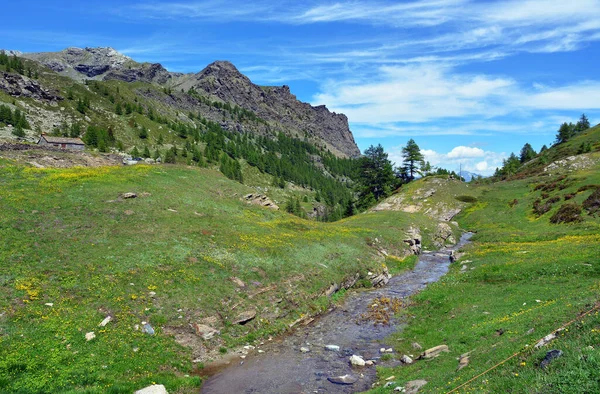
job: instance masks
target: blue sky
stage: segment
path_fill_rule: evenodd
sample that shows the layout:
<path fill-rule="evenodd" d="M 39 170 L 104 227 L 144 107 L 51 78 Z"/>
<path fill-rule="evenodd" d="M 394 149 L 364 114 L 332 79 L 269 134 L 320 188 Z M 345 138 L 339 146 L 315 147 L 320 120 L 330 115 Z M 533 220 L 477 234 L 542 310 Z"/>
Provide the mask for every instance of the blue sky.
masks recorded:
<path fill-rule="evenodd" d="M 256 83 L 266 85 L 288 85 L 300 100 L 316 105 L 325 103 L 331 110 L 347 114 L 358 146 L 364 151 L 370 144 L 381 143 L 394 161 L 400 163 L 400 151 L 410 137 L 416 141 L 432 164 L 453 170 L 464 169 L 488 175 L 512 152 L 517 153 L 527 141 L 537 150 L 544 144 L 551 145 L 560 123 L 576 120 L 584 111 L 593 125 L 600 123 L 600 76 L 597 71 L 600 58 L 600 0 L 525 0 L 485 1 L 453 0 L 387 1 L 265 1 L 241 2 L 216 0 L 184 1 L 121 2 L 105 1 L 29 1 L 26 13 L 19 2 L 6 2 L 3 7 L 5 17 L 0 28 L 0 47 L 25 51 L 57 51 L 69 46 L 110 46 L 139 61 L 160 62 L 170 71 L 197 72 L 214 60 L 230 60 Z"/>

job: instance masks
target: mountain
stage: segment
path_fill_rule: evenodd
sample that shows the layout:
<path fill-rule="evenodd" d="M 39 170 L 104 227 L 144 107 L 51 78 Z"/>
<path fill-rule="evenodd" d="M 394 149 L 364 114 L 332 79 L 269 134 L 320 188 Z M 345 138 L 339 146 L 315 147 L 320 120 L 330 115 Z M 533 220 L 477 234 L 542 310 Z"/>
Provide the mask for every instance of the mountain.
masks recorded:
<path fill-rule="evenodd" d="M 458 174 L 467 182 L 469 182 L 473 179 L 477 179 L 475 178 L 483 177 L 479 174 L 474 173 L 467 171 L 462 171 Z"/>
<path fill-rule="evenodd" d="M 206 102 L 215 101 L 252 112 L 263 123 L 249 128 L 234 119 L 222 121 L 224 129 L 257 132 L 261 134 L 281 131 L 290 136 L 302 139 L 306 138 L 316 145 L 323 146 L 339 157 L 359 157 L 360 153 L 349 128 L 347 116 L 340 114 L 332 113 L 323 105 L 314 107 L 307 103 L 301 102 L 291 93 L 288 86 L 261 86 L 254 84 L 231 63 L 226 61 L 214 62 L 198 73 L 185 74 L 170 72 L 158 63 L 139 63 L 111 48 L 77 48 L 71 47 L 59 52 L 27 53 L 20 56 L 40 63 L 59 74 L 80 82 L 91 80 L 104 81 L 142 82 L 165 88 L 172 92 L 192 92 L 196 99 L 201 98 Z M 200 110 L 200 114 L 210 119 L 212 110 L 200 108 L 197 102 L 184 98 L 174 101 L 162 96 L 159 101 L 178 110 Z"/>

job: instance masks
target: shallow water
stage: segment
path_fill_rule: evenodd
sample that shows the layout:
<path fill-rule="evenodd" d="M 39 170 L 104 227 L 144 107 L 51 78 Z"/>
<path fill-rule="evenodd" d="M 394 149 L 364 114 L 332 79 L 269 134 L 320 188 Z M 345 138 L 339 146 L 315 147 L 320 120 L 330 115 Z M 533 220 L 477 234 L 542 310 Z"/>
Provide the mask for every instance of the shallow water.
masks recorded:
<path fill-rule="evenodd" d="M 437 281 L 449 270 L 449 251 L 459 249 L 468 242 L 472 234 L 465 233 L 458 244 L 452 248 L 445 248 L 436 252 L 426 252 L 420 255 L 418 262 L 413 270 L 393 277 L 385 287 L 366 291 L 357 291 L 348 295 L 343 305 L 319 318 L 308 326 L 298 328 L 293 333 L 259 347 L 264 353 L 253 352 L 244 360 L 237 358 L 228 366 L 207 379 L 200 392 L 215 394 L 248 393 L 282 394 L 295 393 L 353 393 L 368 390 L 376 378 L 375 366 L 351 367 L 348 358 L 354 354 L 362 356 L 366 360 L 372 359 L 377 360 L 381 357 L 380 348 L 386 347 L 385 338 L 402 327 L 399 322 L 393 321 L 388 325 L 375 325 L 370 321 L 360 321 L 359 317 L 363 314 L 376 298 L 382 297 L 399 298 L 407 297 L 421 290 L 429 283 Z M 326 378 L 348 374 L 359 378 L 357 382 L 351 385 L 341 385 L 332 383 Z M 325 345 L 339 345 L 340 351 L 325 351 Z M 311 350 L 306 353 L 300 352 L 301 346 Z"/>

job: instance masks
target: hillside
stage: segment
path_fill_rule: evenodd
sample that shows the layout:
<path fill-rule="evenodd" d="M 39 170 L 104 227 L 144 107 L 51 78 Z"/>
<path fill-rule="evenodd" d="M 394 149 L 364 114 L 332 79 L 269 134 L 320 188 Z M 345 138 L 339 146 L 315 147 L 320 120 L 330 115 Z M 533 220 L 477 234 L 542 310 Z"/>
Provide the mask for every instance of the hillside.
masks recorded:
<path fill-rule="evenodd" d="M 575 154 L 583 139 L 598 147 L 598 126 L 586 131 L 567 143 L 552 147 L 544 154 L 558 161 L 533 166 L 511 179 L 502 182 L 464 185 L 462 192 L 452 187 L 433 190 L 426 179 L 415 183 L 402 193 L 392 197 L 378 208 L 425 211 L 457 197 L 468 205 L 455 218 L 462 228 L 476 233 L 470 245 L 444 278 L 411 299 L 412 303 L 401 315 L 409 325 L 388 342 L 397 352 L 397 358 L 404 354 L 416 357 L 425 349 L 444 344 L 450 349 L 433 360 L 419 360 L 410 365 L 378 368 L 379 386 L 372 392 L 387 393 L 391 388 L 383 388 L 391 379 L 395 382 L 392 387 L 401 386 L 410 381 L 424 380 L 428 383 L 418 392 L 452 392 L 597 393 L 600 382 L 598 348 L 600 341 L 600 290 L 599 233 L 600 153 Z M 561 356 L 546 365 L 542 361 L 551 349 L 561 350 Z M 428 190 L 432 201 L 416 203 L 416 195 L 421 195 Z M 539 342 L 546 336 L 558 338 Z"/>
<path fill-rule="evenodd" d="M 0 305 L 0 391 L 21 392 L 130 392 L 158 380 L 172 391 L 193 392 L 200 381 L 193 372 L 206 361 L 222 353 L 236 353 L 239 345 L 250 344 L 285 331 L 302 319 L 324 312 L 335 299 L 325 295 L 330 286 L 354 277 L 358 286 L 370 286 L 369 271 L 379 275 L 386 268 L 397 272 L 410 262 L 401 259 L 411 254 L 409 245 L 398 235 L 410 228 L 422 228 L 423 247 L 434 248 L 432 237 L 433 222 L 425 216 L 405 213 L 366 213 L 332 224 L 309 221 L 246 202 L 243 196 L 253 191 L 213 170 L 181 166 L 138 166 L 59 168 L 36 168 L 0 158 L 0 230 L 3 241 L 0 251 L 0 278 L 3 290 Z M 154 336 L 144 332 L 144 321 L 154 330 Z M 91 331 L 96 338 L 85 340 Z M 99 326 L 110 315 L 110 322 Z"/>
<path fill-rule="evenodd" d="M 314 144 L 325 147 L 340 157 L 356 157 L 361 155 L 349 129 L 347 119 L 344 115 L 332 113 L 323 106 L 313 107 L 309 104 L 300 102 L 290 92 L 287 86 L 279 87 L 259 86 L 254 84 L 245 76 L 238 71 L 233 64 L 223 61 L 214 62 L 198 73 L 185 74 L 168 72 L 161 64 L 139 63 L 111 48 L 68 48 L 60 52 L 20 54 L 24 58 L 33 60 L 60 74 L 80 83 L 87 80 L 104 81 L 141 82 L 167 89 L 168 94 L 160 95 L 154 94 L 150 91 L 143 92 L 139 87 L 134 93 L 168 107 L 172 111 L 195 112 L 209 119 L 220 122 L 226 130 L 245 131 L 262 134 L 281 131 L 291 136 L 309 140 Z M 239 116 L 227 116 L 237 106 L 249 113 Z M 243 115 L 258 117 L 259 123 L 242 121 Z M 214 102 L 230 107 L 218 108 L 222 111 L 214 111 Z M 220 117 L 214 118 L 215 112 L 219 112 Z"/>

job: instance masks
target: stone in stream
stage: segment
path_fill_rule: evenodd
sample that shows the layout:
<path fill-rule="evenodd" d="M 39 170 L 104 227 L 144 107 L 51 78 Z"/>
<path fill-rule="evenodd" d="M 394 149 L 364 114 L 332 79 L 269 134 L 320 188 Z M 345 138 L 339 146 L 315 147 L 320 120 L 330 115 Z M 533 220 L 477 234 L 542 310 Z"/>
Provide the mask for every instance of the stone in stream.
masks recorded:
<path fill-rule="evenodd" d="M 351 385 L 358 381 L 358 378 L 352 375 L 348 374 L 344 375 L 331 377 L 328 377 L 328 380 L 333 383 L 338 384 L 347 385 Z"/>
<path fill-rule="evenodd" d="M 340 347 L 336 345 L 326 345 L 325 348 L 325 350 L 332 351 L 339 351 L 340 349 Z"/>
<path fill-rule="evenodd" d="M 357 355 L 352 355 L 349 360 L 351 365 L 360 367 L 365 366 L 366 363 L 364 359 L 361 357 Z"/>
<path fill-rule="evenodd" d="M 302 353 L 306 353 L 310 352 L 310 349 L 306 347 L 301 347 L 300 350 Z"/>

